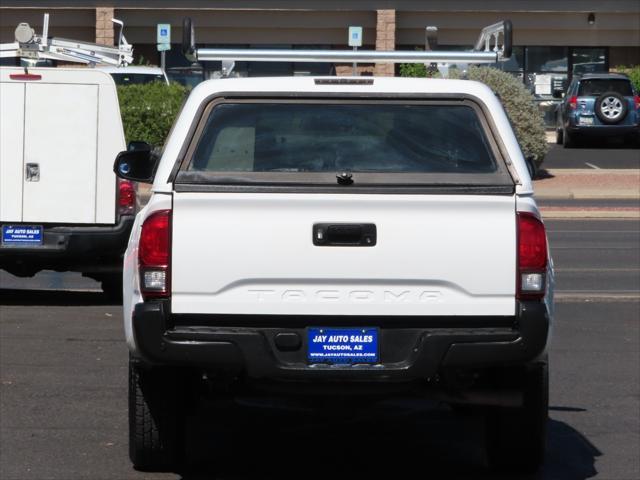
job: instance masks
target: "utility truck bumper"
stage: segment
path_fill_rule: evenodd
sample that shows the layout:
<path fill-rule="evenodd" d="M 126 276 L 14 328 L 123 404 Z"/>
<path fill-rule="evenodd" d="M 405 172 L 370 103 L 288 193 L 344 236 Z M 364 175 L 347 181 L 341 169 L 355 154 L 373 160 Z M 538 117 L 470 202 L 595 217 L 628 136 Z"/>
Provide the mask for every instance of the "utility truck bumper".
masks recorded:
<path fill-rule="evenodd" d="M 223 376 L 227 375 L 248 380 L 308 382 L 322 381 L 355 382 L 408 382 L 431 378 L 444 369 L 479 369 L 497 366 L 525 365 L 539 359 L 544 352 L 549 330 L 549 317 L 545 304 L 541 302 L 519 302 L 515 317 L 364 317 L 219 315 L 171 315 L 168 301 L 150 301 L 136 305 L 133 316 L 134 335 L 140 359 L 147 364 L 194 367 Z M 310 362 L 308 355 L 308 329 L 320 325 L 327 328 L 356 327 L 374 328 L 378 331 L 379 357 L 375 364 L 327 364 Z"/>
<path fill-rule="evenodd" d="M 114 272 L 122 270 L 122 256 L 126 248 L 134 219 L 134 216 L 122 216 L 116 225 L 68 226 L 44 225 L 42 244 L 35 246 L 0 246 L 0 268 L 20 276 L 29 276 L 40 270 L 46 269 L 88 272 Z"/>

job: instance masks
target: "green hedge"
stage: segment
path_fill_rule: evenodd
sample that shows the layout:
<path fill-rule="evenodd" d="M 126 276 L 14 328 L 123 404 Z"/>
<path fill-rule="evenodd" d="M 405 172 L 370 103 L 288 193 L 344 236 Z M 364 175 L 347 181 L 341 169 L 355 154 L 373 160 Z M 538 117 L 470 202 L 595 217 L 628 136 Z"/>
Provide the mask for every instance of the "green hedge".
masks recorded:
<path fill-rule="evenodd" d="M 511 122 L 522 151 L 525 157 L 533 157 L 537 167 L 541 166 L 548 149 L 548 143 L 546 138 L 543 115 L 534 101 L 534 97 L 520 80 L 508 73 L 489 67 L 470 67 L 467 75 L 468 79 L 478 81 L 486 84 L 498 95 Z"/>
<path fill-rule="evenodd" d="M 437 69 L 427 69 L 426 64 L 413 63 L 408 64 L 399 64 L 399 72 L 401 77 L 426 77 L 430 78 L 437 77 L 441 77 Z"/>
<path fill-rule="evenodd" d="M 188 89 L 177 83 L 167 84 L 160 82 L 145 84 L 139 84 L 118 86 L 118 95 L 126 141 L 145 141 L 157 147 L 162 147 L 171 127 L 188 93 Z"/>
<path fill-rule="evenodd" d="M 486 84 L 498 95 L 513 126 L 514 131 L 525 157 L 533 157 L 537 168 L 541 165 L 548 150 L 542 114 L 535 103 L 533 95 L 527 90 L 521 81 L 508 73 L 489 67 L 478 67 L 472 66 L 465 74 L 454 68 L 449 70 L 449 78 L 464 78 L 481 82 Z M 401 64 L 400 69 L 401 76 L 414 76 L 425 77 L 426 69 L 406 68 Z"/>

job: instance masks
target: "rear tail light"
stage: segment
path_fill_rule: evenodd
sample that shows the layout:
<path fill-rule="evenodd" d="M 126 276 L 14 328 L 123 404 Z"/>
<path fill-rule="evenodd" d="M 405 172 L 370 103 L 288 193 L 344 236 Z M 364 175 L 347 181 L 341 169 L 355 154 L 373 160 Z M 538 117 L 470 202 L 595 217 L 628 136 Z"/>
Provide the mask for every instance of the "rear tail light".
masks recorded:
<path fill-rule="evenodd" d="M 121 215 L 130 215 L 135 212 L 136 200 L 136 193 L 134 184 L 128 180 L 119 179 L 118 186 L 118 213 Z"/>
<path fill-rule="evenodd" d="M 546 284 L 546 273 L 548 261 L 546 232 L 543 223 L 533 214 L 525 212 L 518 212 L 518 266 L 517 289 L 517 299 L 540 299 L 544 297 Z"/>
<path fill-rule="evenodd" d="M 153 213 L 145 220 L 142 226 L 138 248 L 138 261 L 140 276 L 141 292 L 144 298 L 167 298 L 170 294 L 170 250 L 171 210 L 161 210 Z"/>
<path fill-rule="evenodd" d="M 640 95 L 635 95 L 634 98 L 634 105 L 636 110 L 640 109 Z"/>
<path fill-rule="evenodd" d="M 568 103 L 569 108 L 573 110 L 577 109 L 577 104 L 578 98 L 577 96 L 573 96 L 569 98 Z"/>

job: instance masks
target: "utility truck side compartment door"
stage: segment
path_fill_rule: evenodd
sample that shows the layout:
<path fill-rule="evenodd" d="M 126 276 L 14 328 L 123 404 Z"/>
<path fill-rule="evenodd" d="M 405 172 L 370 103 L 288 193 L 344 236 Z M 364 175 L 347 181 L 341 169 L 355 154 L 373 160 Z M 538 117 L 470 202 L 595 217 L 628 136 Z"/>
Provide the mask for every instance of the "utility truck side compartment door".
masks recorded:
<path fill-rule="evenodd" d="M 25 99 L 24 163 L 23 222 L 54 223 L 94 223 L 96 216 L 96 171 L 98 123 L 98 86 L 75 84 L 27 84 Z"/>
<path fill-rule="evenodd" d="M 20 222 L 22 218 L 23 155 L 24 115 L 24 97 L 25 85 L 21 83 L 9 83 L 1 82 L 0 87 L 0 141 L 0 221 L 7 222 Z"/>

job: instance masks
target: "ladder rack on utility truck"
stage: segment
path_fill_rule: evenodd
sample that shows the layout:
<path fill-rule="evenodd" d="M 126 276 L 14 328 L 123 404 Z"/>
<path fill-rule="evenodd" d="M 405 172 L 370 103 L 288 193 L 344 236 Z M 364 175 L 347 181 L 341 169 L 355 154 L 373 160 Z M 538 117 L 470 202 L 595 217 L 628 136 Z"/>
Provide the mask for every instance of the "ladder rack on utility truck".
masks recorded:
<path fill-rule="evenodd" d="M 126 66 L 133 61 L 133 46 L 128 43 L 123 34 L 124 25 L 122 21 L 112 18 L 112 22 L 120 27 L 117 37 L 117 46 L 109 46 L 92 43 L 53 37 L 49 38 L 48 33 L 49 13 L 44 13 L 43 32 L 38 36 L 28 23 L 20 23 L 15 30 L 15 42 L 0 44 L 0 58 L 21 58 L 35 61 L 44 60 L 56 60 L 70 62 L 75 62 L 93 65 Z"/>

